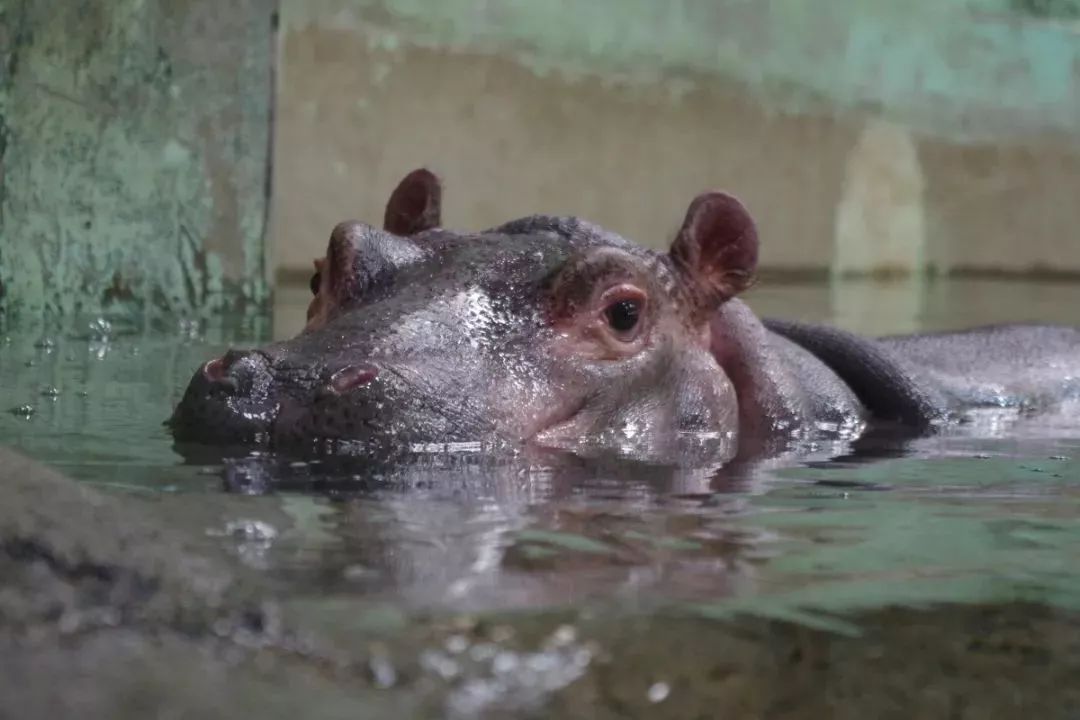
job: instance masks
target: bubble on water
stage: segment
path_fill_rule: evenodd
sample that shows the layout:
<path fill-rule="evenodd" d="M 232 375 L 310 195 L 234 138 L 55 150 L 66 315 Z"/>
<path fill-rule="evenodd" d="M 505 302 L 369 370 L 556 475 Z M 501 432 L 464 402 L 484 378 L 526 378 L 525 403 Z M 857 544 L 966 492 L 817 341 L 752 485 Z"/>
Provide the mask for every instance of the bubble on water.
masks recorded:
<path fill-rule="evenodd" d="M 450 637 L 445 641 L 444 645 L 447 651 L 452 654 L 458 655 L 464 652 L 468 649 L 469 645 L 467 638 L 461 635 L 455 635 Z"/>
<path fill-rule="evenodd" d="M 476 662 L 483 662 L 493 659 L 498 653 L 498 647 L 490 643 L 479 643 L 469 648 L 469 657 Z"/>
<path fill-rule="evenodd" d="M 520 664 L 517 654 L 508 651 L 497 653 L 492 663 L 492 670 L 498 674 L 505 674 L 510 673 L 516 670 Z"/>
<path fill-rule="evenodd" d="M 276 529 L 268 523 L 258 520 L 242 519 L 228 522 L 225 527 L 225 534 L 239 540 L 269 541 L 274 539 L 278 534 Z"/>
<path fill-rule="evenodd" d="M 647 692 L 647 697 L 650 702 L 655 703 L 659 703 L 665 700 L 670 695 L 670 686 L 665 682 L 657 682 L 650 686 Z"/>
<path fill-rule="evenodd" d="M 460 667 L 457 662 L 440 652 L 431 650 L 427 650 L 422 653 L 420 657 L 420 664 L 424 669 L 441 677 L 445 680 L 450 680 L 456 677 L 460 674 Z"/>
<path fill-rule="evenodd" d="M 104 318 L 99 317 L 91 321 L 88 326 L 89 336 L 93 339 L 99 340 L 106 339 L 112 334 L 112 326 L 110 322 Z"/>
<path fill-rule="evenodd" d="M 418 454 L 453 454 L 480 453 L 485 450 L 484 442 L 478 441 L 461 441 L 459 442 L 436 442 L 410 443 L 409 448 L 410 452 Z"/>
<path fill-rule="evenodd" d="M 262 495 L 271 491 L 274 478 L 272 468 L 262 461 L 261 455 L 237 460 L 227 460 L 222 473 L 225 489 L 230 492 L 248 495 Z"/>
<path fill-rule="evenodd" d="M 375 653 L 369 660 L 368 667 L 375 685 L 379 688 L 384 689 L 392 687 L 397 682 L 397 673 L 393 665 L 388 658 L 380 653 Z"/>
<path fill-rule="evenodd" d="M 562 625 L 556 629 L 545 645 L 550 648 L 555 648 L 564 647 L 575 642 L 577 638 L 577 629 L 570 625 Z"/>
<path fill-rule="evenodd" d="M 475 644 L 461 657 L 457 685 L 447 699 L 448 715 L 452 717 L 469 718 L 484 714 L 494 708 L 509 712 L 535 710 L 549 694 L 567 686 L 582 676 L 594 658 L 594 650 L 587 645 L 578 644 L 575 639 L 578 633 L 570 626 L 561 626 L 551 635 L 543 648 L 533 652 L 502 648 L 489 642 Z"/>
<path fill-rule="evenodd" d="M 178 331 L 181 336 L 191 339 L 196 339 L 200 336 L 201 332 L 200 324 L 198 320 L 185 318 L 180 320 L 178 323 Z"/>
<path fill-rule="evenodd" d="M 29 419 L 36 411 L 36 408 L 30 404 L 24 404 L 9 409 L 9 412 L 14 415 Z"/>
<path fill-rule="evenodd" d="M 261 567 L 265 566 L 265 555 L 272 545 L 278 534 L 276 528 L 264 521 L 248 519 L 240 519 L 227 522 L 223 530 L 207 530 L 207 535 L 214 537 L 229 537 L 237 542 L 236 548 L 241 560 L 252 566 Z"/>

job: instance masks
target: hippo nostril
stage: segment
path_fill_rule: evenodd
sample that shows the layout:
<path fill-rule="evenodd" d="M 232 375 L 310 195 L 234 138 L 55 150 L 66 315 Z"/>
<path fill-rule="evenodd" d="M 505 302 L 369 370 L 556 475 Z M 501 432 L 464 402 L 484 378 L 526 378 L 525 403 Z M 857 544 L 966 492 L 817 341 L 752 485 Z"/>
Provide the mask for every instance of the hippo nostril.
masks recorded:
<path fill-rule="evenodd" d="M 337 394 L 342 394 L 350 390 L 370 383 L 378 376 L 378 369 L 371 365 L 363 364 L 349 366 L 335 373 L 330 379 L 329 388 Z"/>
<path fill-rule="evenodd" d="M 235 391 L 242 386 L 246 387 L 255 382 L 260 377 L 266 375 L 266 358 L 257 351 L 244 351 L 230 350 L 221 357 L 209 361 L 202 366 L 202 374 L 205 379 L 214 386 Z"/>
<path fill-rule="evenodd" d="M 203 375 L 208 380 L 216 383 L 225 381 L 227 377 L 227 372 L 228 366 L 224 358 L 219 358 L 211 360 L 204 364 L 203 369 Z"/>

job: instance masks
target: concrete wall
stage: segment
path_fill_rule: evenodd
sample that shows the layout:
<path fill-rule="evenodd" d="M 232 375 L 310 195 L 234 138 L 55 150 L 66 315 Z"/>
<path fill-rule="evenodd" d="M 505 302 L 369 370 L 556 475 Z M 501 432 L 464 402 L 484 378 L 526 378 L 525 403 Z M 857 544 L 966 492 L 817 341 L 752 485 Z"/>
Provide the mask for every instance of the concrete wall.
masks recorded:
<path fill-rule="evenodd" d="M 0 0 L 0 309 L 62 314 L 114 305 L 189 313 L 263 302 L 274 270 L 301 280 L 335 222 L 348 216 L 378 222 L 383 202 L 399 177 L 417 165 L 431 166 L 446 178 L 448 225 L 476 229 L 533 212 L 579 214 L 647 244 L 664 247 L 694 194 L 717 185 L 741 195 L 761 221 L 764 269 L 797 275 L 917 273 L 925 269 L 1080 274 L 1080 202 L 1080 0 L 864 0 L 589 0 L 281 0 L 281 32 L 274 29 L 278 0 L 71 0 Z M 272 229 L 274 257 L 267 257 L 267 218 Z M 273 192 L 267 195 L 273 133 Z"/>
<path fill-rule="evenodd" d="M 211 0 L 1 0 L 0 5 L 0 311 L 58 315 L 80 310 L 94 312 L 111 303 L 137 311 L 151 306 L 186 313 L 216 309 L 235 302 L 261 303 L 267 295 L 265 246 L 272 98 L 274 3 L 252 0 L 222 3 Z"/>
<path fill-rule="evenodd" d="M 762 223 L 765 269 L 800 274 L 900 274 L 921 269 L 1080 272 L 1080 204 L 1069 201 L 1080 189 L 1080 39 L 1074 21 L 1018 15 L 1013 5 L 985 0 L 971 13 L 955 3 L 854 3 L 829 0 L 813 3 L 684 0 L 662 4 L 640 1 L 568 3 L 372 0 L 288 0 L 283 4 L 273 225 L 277 266 L 293 277 L 305 274 L 335 221 L 349 216 L 378 223 L 384 201 L 400 175 L 421 164 L 441 172 L 447 185 L 447 225 L 478 229 L 531 212 L 579 214 L 646 244 L 665 246 L 691 198 L 706 187 L 725 187 L 743 198 Z"/>

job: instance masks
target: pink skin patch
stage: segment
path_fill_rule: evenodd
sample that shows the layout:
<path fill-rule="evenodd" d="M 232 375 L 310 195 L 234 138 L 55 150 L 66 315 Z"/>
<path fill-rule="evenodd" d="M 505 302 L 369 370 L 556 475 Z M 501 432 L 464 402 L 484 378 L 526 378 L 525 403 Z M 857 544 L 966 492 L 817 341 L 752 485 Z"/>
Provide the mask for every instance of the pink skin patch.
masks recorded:
<path fill-rule="evenodd" d="M 222 357 L 207 362 L 203 367 L 203 371 L 204 377 L 213 382 L 219 382 L 225 380 L 227 376 L 228 365 L 224 357 Z"/>
<path fill-rule="evenodd" d="M 343 394 L 351 390 L 371 383 L 378 376 L 378 369 L 371 365 L 361 364 L 346 367 L 333 375 L 329 384 L 330 389 L 337 394 Z"/>

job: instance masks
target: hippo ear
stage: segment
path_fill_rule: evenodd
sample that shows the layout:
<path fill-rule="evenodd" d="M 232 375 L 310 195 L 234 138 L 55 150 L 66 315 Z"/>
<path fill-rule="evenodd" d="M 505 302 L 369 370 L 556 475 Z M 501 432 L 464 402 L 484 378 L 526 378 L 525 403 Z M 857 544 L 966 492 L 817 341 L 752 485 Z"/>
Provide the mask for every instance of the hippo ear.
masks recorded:
<path fill-rule="evenodd" d="M 407 236 L 439 227 L 441 223 L 441 184 L 437 176 L 429 170 L 422 168 L 411 172 L 401 181 L 391 195 L 386 207 L 384 219 L 384 229 L 396 235 Z"/>
<path fill-rule="evenodd" d="M 357 249 L 363 237 L 369 230 L 368 226 L 354 221 L 345 221 L 335 226 L 331 234 L 325 259 L 316 264 L 321 283 L 318 295 L 322 295 L 324 299 L 334 305 L 345 303 L 358 292 L 358 285 L 361 279 L 358 275 L 356 265 Z"/>
<path fill-rule="evenodd" d="M 315 261 L 315 273 L 312 279 L 313 298 L 308 309 L 309 329 L 323 323 L 339 308 L 361 297 L 370 289 L 389 279 L 396 269 L 423 257 L 423 249 L 410 239 L 390 234 L 363 223 L 354 221 L 345 221 L 336 225 L 331 234 L 325 257 Z"/>
<path fill-rule="evenodd" d="M 682 226 L 670 249 L 670 257 L 700 294 L 707 310 L 712 310 L 718 305 L 748 288 L 753 282 L 758 252 L 758 238 L 755 223 L 743 204 L 735 198 L 723 192 L 714 191 L 697 196 L 688 209 Z"/>

